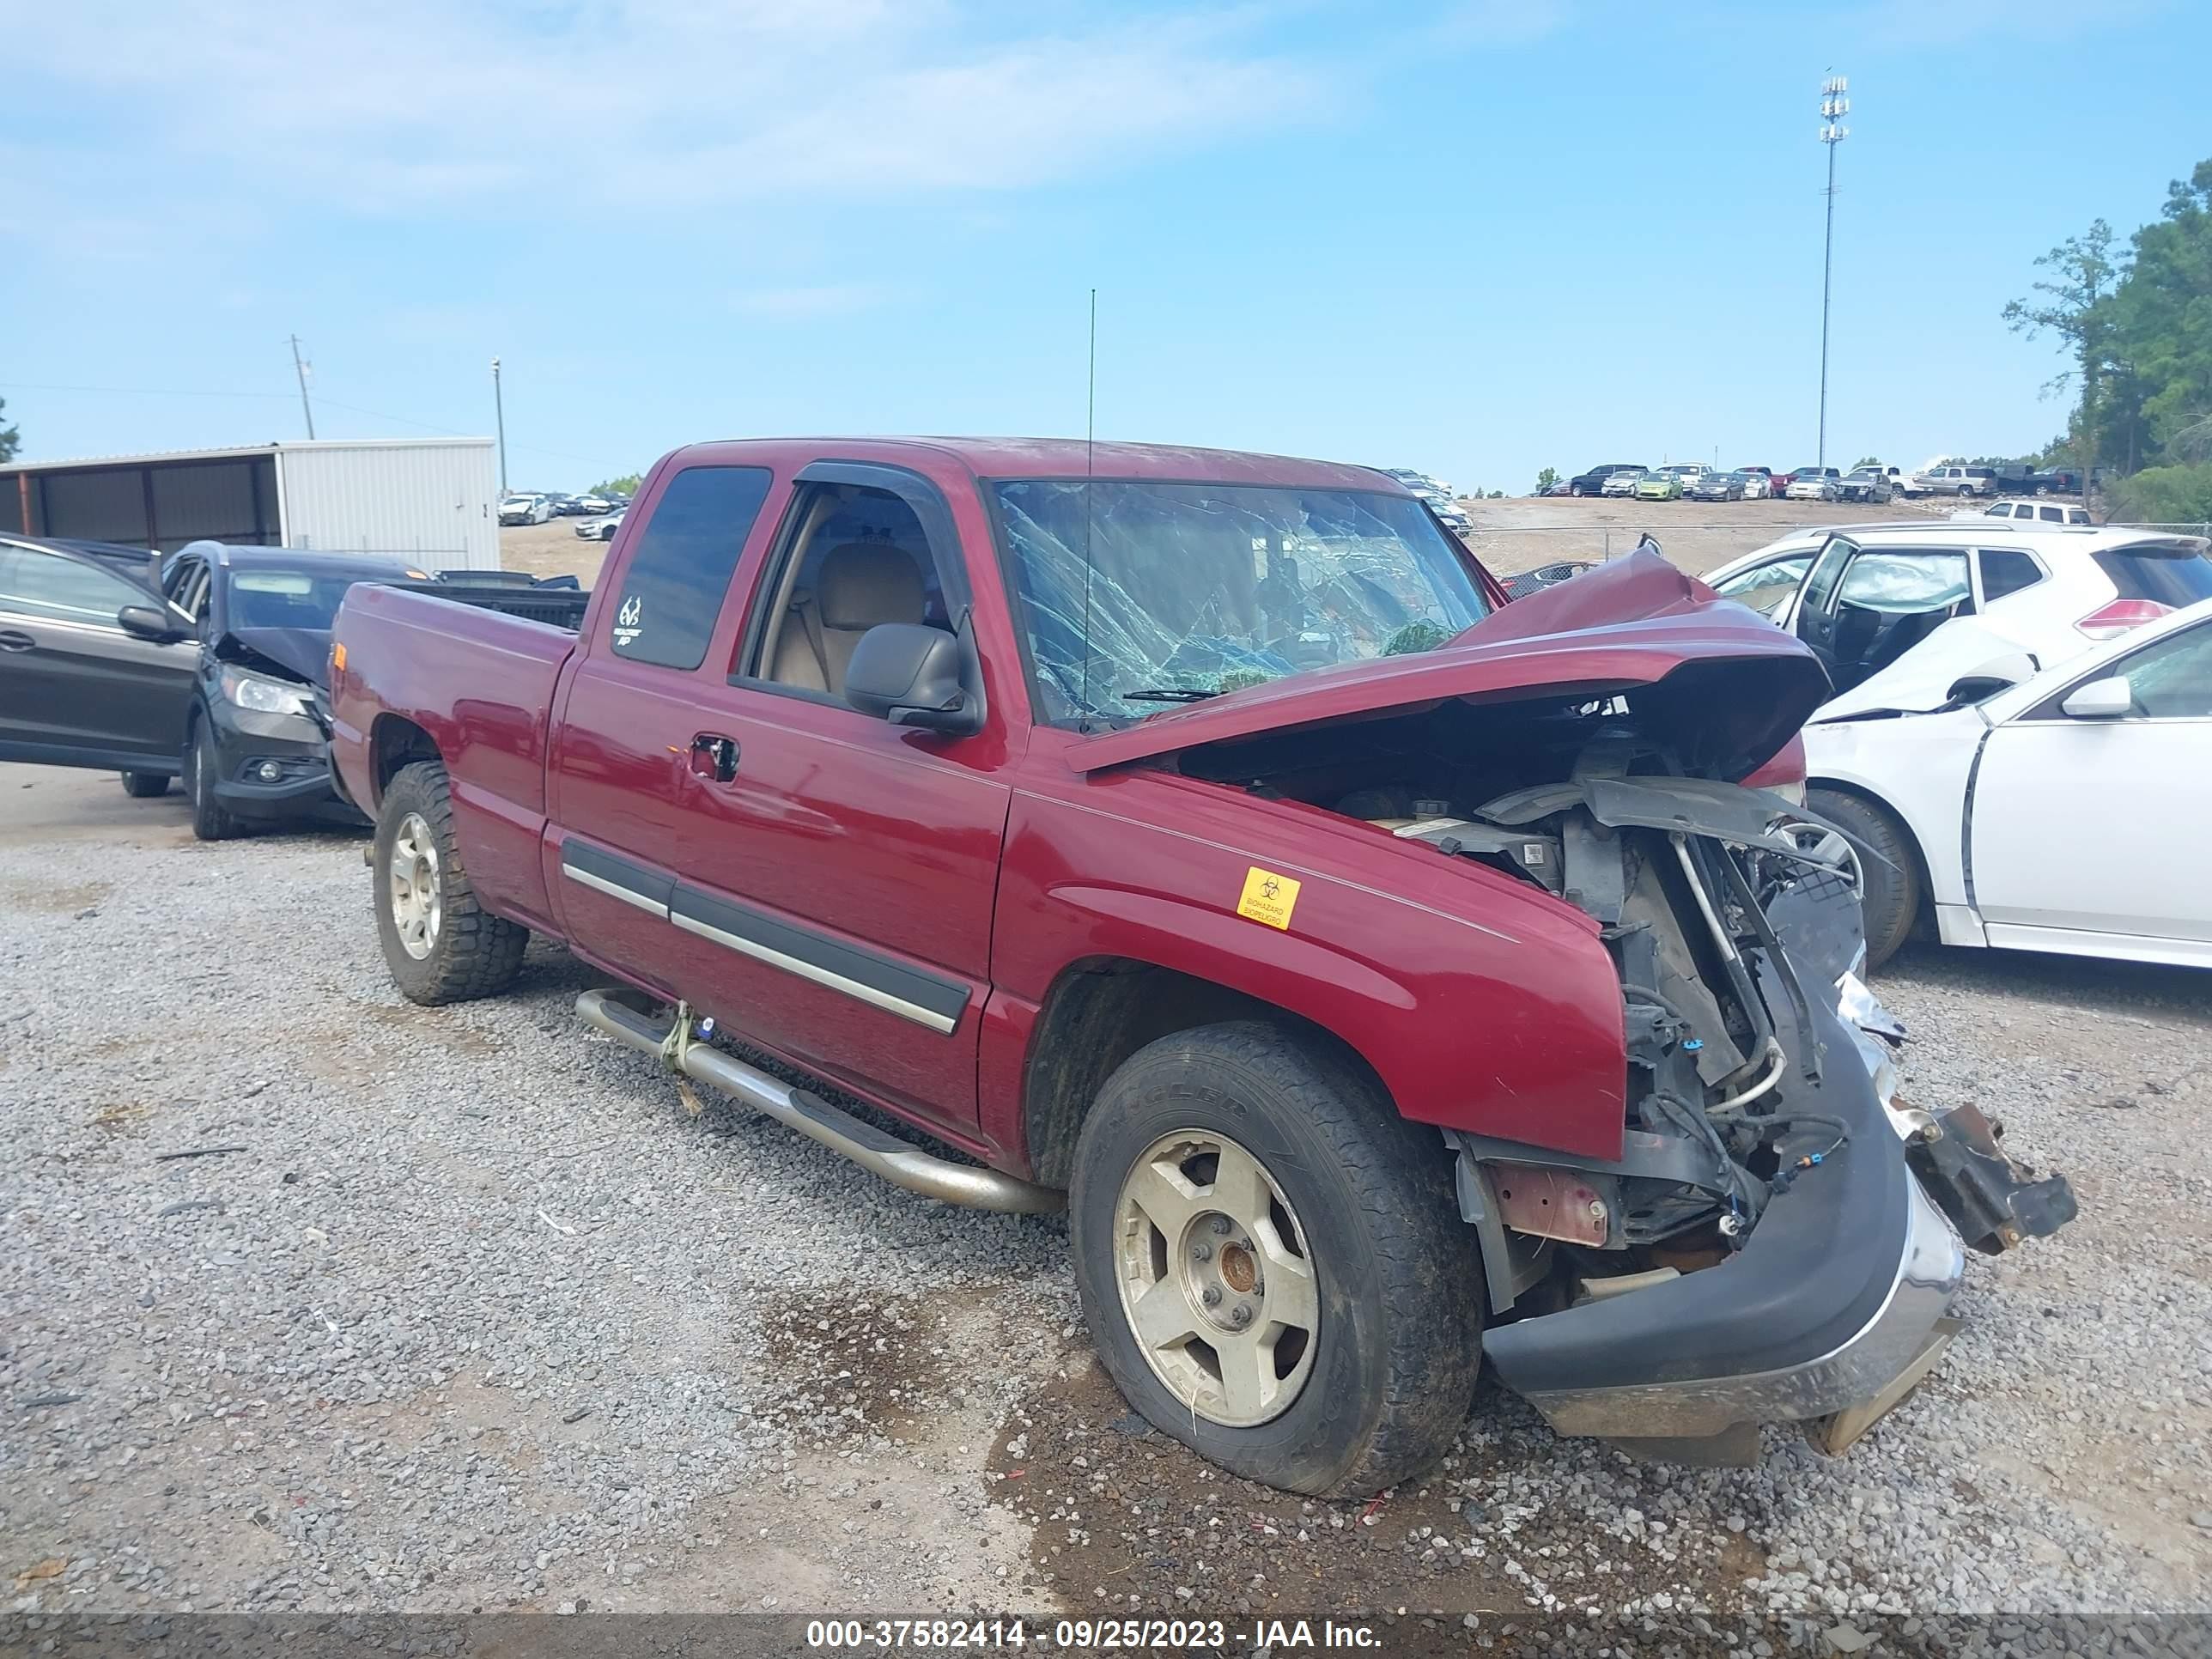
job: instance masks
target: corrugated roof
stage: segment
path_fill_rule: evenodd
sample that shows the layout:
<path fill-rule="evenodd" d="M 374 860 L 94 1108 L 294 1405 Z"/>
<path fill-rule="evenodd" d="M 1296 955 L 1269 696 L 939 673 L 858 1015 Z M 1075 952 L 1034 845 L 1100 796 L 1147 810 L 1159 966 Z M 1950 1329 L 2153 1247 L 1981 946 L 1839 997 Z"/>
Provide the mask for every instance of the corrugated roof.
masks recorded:
<path fill-rule="evenodd" d="M 279 450 L 317 450 L 464 446 L 489 446 L 495 441 L 491 437 L 428 436 L 421 438 L 353 440 L 277 441 L 247 446 L 27 461 L 20 460 L 0 465 L 0 475 L 183 462 L 229 460 L 271 454 Z"/>

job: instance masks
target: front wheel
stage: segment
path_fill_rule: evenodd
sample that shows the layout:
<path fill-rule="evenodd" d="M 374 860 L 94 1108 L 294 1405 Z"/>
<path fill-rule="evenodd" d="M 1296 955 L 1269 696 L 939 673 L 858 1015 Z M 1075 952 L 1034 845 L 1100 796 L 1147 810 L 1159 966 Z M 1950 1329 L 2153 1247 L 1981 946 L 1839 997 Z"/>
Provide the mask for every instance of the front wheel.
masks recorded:
<path fill-rule="evenodd" d="M 1583 495 L 1584 492 L 1582 487 L 1578 485 L 1571 485 L 1569 493 L 1571 496 L 1578 498 Z"/>
<path fill-rule="evenodd" d="M 220 763 L 205 724 L 196 723 L 190 737 L 185 761 L 185 789 L 191 811 L 191 829 L 197 840 L 215 841 L 233 838 L 240 833 L 241 823 L 219 802 L 214 787 Z"/>
<path fill-rule="evenodd" d="M 1154 1425 L 1240 1476 L 1316 1496 L 1364 1496 L 1428 1468 L 1448 1449 L 1467 1417 L 1480 1367 L 1484 1304 L 1479 1249 L 1455 1208 L 1449 1156 L 1436 1133 L 1407 1122 L 1357 1062 L 1320 1042 L 1264 1024 L 1236 1022 L 1170 1035 L 1138 1051 L 1109 1078 L 1082 1128 L 1069 1209 L 1078 1286 L 1102 1362 L 1127 1399 Z"/>
<path fill-rule="evenodd" d="M 456 845 L 447 775 L 441 763 L 422 761 L 402 769 L 384 792 L 372 850 L 377 928 L 388 971 L 401 994 L 417 1004 L 434 1006 L 497 994 L 517 976 L 529 938 L 527 928 L 489 912 L 479 904 Z"/>

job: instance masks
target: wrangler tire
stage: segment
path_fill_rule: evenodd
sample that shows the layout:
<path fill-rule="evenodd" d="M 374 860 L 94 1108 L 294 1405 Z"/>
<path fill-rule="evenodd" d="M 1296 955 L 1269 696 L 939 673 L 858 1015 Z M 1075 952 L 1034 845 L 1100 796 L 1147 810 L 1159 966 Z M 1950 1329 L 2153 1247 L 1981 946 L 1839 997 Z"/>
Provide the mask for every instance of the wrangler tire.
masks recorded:
<path fill-rule="evenodd" d="M 436 1006 L 496 995 L 516 978 L 530 938 L 528 928 L 485 910 L 478 902 L 454 837 L 448 778 L 442 763 L 432 761 L 410 763 L 396 774 L 384 793 L 373 843 L 374 902 L 379 938 L 392 981 L 404 996 L 422 1006 Z M 411 896 L 404 902 L 398 890 L 401 874 L 410 876 Z M 408 932 L 408 918 L 428 923 Z"/>
<path fill-rule="evenodd" d="M 1069 1204 L 1077 1285 L 1102 1363 L 1125 1397 L 1154 1426 L 1237 1474 L 1294 1492 L 1322 1497 L 1365 1497 L 1426 1469 L 1447 1452 L 1467 1419 L 1479 1374 L 1485 1310 L 1479 1245 L 1457 1211 L 1449 1154 L 1435 1130 L 1406 1121 L 1358 1062 L 1328 1042 L 1261 1022 L 1231 1022 L 1170 1035 L 1134 1053 L 1105 1083 L 1081 1130 Z M 1274 1316 L 1302 1304 L 1314 1309 L 1290 1377 L 1261 1383 L 1278 1396 L 1237 1425 L 1225 1381 L 1209 1400 L 1206 1382 L 1170 1384 L 1224 1341 L 1212 1373 L 1226 1371 L 1231 1343 L 1249 1334 L 1205 1323 L 1237 1312 L 1258 1304 L 1257 1329 L 1273 1336 L 1269 1368 L 1280 1367 L 1294 1330 Z M 1221 1163 L 1177 1164 L 1182 1145 L 1218 1136 L 1249 1156 L 1264 1178 L 1263 1224 L 1218 1230 L 1208 1202 L 1237 1210 Z M 1139 1340 L 1130 1305 L 1186 1269 L 1154 1336 L 1187 1321 L 1197 1343 Z M 1130 1207 L 1164 1168 L 1181 1176 L 1162 1212 L 1188 1190 L 1192 1218 L 1178 1234 Z M 1203 1308 L 1194 1253 L 1216 1250 L 1211 1270 L 1230 1278 L 1228 1307 Z M 1310 1275 L 1287 1273 L 1286 1233 Z M 1246 1297 L 1255 1259 L 1264 1269 L 1257 1294 Z"/>
<path fill-rule="evenodd" d="M 1917 850 L 1908 830 L 1890 811 L 1853 793 L 1816 787 L 1808 792 L 1807 806 L 1845 830 L 1888 861 L 1887 867 L 1871 860 L 1861 859 L 1863 921 L 1869 971 L 1883 965 L 1911 936 L 1923 904 L 1924 890 Z"/>

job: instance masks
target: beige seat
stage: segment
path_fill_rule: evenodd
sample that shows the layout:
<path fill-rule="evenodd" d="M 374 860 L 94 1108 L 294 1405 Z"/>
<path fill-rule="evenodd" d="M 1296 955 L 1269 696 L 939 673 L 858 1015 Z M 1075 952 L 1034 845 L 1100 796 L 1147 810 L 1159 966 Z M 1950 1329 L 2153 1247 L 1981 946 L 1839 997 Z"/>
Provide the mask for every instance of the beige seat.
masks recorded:
<path fill-rule="evenodd" d="M 871 627 L 887 623 L 922 623 L 926 595 L 921 569 L 913 557 L 902 549 L 884 543 L 848 543 L 833 548 L 823 559 L 813 592 L 794 595 L 779 634 L 770 678 L 776 682 L 842 696 L 846 671 L 860 639 Z"/>

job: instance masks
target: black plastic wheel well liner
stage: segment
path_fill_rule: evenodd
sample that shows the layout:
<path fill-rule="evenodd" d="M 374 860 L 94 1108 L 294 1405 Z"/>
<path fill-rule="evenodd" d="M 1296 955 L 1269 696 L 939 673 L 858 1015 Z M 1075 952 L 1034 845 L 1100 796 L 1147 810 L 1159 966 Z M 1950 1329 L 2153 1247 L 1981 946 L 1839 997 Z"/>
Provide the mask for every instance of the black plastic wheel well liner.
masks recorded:
<path fill-rule="evenodd" d="M 403 715 L 386 713 L 377 717 L 371 730 L 372 786 L 377 803 L 394 776 L 407 765 L 422 761 L 442 761 L 443 757 L 428 731 Z"/>
<path fill-rule="evenodd" d="M 1384 1098 L 1389 1093 L 1366 1058 L 1328 1029 L 1264 1000 L 1213 981 L 1133 958 L 1111 957 L 1081 959 L 1062 969 L 1048 992 L 1032 1036 L 1024 1073 L 1024 1133 L 1033 1179 L 1046 1185 L 1066 1188 L 1073 1179 L 1076 1148 L 1085 1120 L 1107 1079 L 1126 1059 L 1151 1042 L 1176 1032 L 1236 1020 L 1261 1020 L 1281 1027 L 1287 1037 L 1330 1048 L 1367 1075 Z"/>

